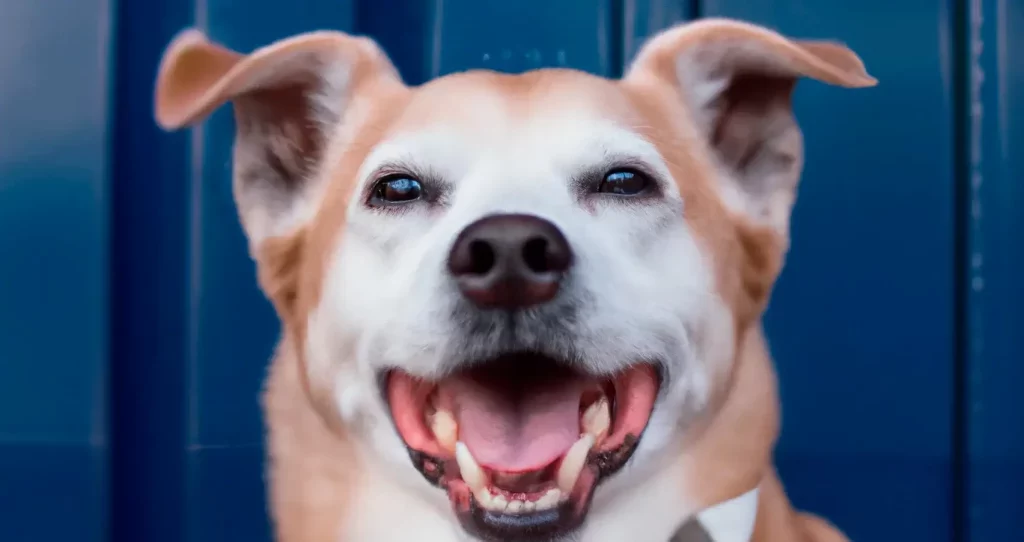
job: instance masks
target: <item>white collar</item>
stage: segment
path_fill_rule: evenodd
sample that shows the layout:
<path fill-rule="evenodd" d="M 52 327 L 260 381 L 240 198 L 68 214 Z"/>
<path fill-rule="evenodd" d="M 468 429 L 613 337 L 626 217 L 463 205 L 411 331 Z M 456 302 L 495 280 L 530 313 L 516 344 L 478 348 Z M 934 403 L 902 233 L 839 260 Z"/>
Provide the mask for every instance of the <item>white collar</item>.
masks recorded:
<path fill-rule="evenodd" d="M 758 507 L 758 488 L 733 499 L 703 510 L 697 514 L 697 518 L 714 542 L 749 542 L 753 534 Z"/>

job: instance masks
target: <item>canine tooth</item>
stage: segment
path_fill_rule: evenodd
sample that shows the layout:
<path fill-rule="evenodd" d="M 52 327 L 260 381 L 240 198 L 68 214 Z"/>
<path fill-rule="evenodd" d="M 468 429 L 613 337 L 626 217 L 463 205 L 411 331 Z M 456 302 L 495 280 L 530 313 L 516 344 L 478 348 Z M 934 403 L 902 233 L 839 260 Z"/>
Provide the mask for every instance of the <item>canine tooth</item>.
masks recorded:
<path fill-rule="evenodd" d="M 490 508 L 495 511 L 499 511 L 500 512 L 505 511 L 508 504 L 507 498 L 500 494 L 492 496 Z"/>
<path fill-rule="evenodd" d="M 462 478 L 474 493 L 486 490 L 487 477 L 485 473 L 475 460 L 465 444 L 461 442 L 457 442 L 455 446 L 455 457 L 461 473 Z"/>
<path fill-rule="evenodd" d="M 523 501 L 517 500 L 511 500 L 506 507 L 506 512 L 511 513 L 518 513 L 522 511 L 525 504 Z"/>
<path fill-rule="evenodd" d="M 559 489 L 568 494 L 571 493 L 577 481 L 584 466 L 589 452 L 595 442 L 594 436 L 588 433 L 583 435 L 579 440 L 572 445 L 564 457 L 557 473 L 556 481 Z"/>
<path fill-rule="evenodd" d="M 604 437 L 610 426 L 610 406 L 606 396 L 602 396 L 587 408 L 582 417 L 582 425 L 585 433 L 593 435 L 597 441 Z"/>
<path fill-rule="evenodd" d="M 455 449 L 458 428 L 457 423 L 452 414 L 445 410 L 438 410 L 431 415 L 430 425 L 432 431 L 437 439 L 444 449 L 451 451 Z"/>
<path fill-rule="evenodd" d="M 482 507 L 486 509 L 491 509 L 493 505 L 493 500 L 494 498 L 486 488 L 480 488 L 473 491 L 474 496 L 478 504 Z"/>
<path fill-rule="evenodd" d="M 554 508 L 559 502 L 561 500 L 562 492 L 557 489 L 552 489 L 547 492 L 539 499 L 536 502 L 535 509 L 539 511 Z"/>

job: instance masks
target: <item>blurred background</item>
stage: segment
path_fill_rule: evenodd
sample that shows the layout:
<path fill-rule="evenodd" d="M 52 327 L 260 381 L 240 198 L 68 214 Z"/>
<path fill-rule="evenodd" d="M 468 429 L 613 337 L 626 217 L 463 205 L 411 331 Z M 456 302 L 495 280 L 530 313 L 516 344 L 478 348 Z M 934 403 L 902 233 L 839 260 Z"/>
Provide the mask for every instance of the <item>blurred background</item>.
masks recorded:
<path fill-rule="evenodd" d="M 0 10 L 0 541 L 195 542 L 269 540 L 262 477 L 262 428 L 257 395 L 278 329 L 271 307 L 260 294 L 232 202 L 229 179 L 232 118 L 227 107 L 198 129 L 167 135 L 155 128 L 151 108 L 154 77 L 161 50 L 177 31 L 193 25 L 241 52 L 302 31 L 329 28 L 370 35 L 380 42 L 411 84 L 468 67 L 517 72 L 542 66 L 567 66 L 617 76 L 645 38 L 668 25 L 700 16 L 729 16 L 757 22 L 797 37 L 840 39 L 860 54 L 881 85 L 853 92 L 804 82 L 797 91 L 796 110 L 805 132 L 807 163 L 794 219 L 792 252 L 767 316 L 768 334 L 780 371 L 785 422 L 777 462 L 796 505 L 829 516 L 857 541 L 1024 541 L 1024 285 L 1024 54 L 1024 2 L 1013 0 L 425 0 L 1 0 Z"/>

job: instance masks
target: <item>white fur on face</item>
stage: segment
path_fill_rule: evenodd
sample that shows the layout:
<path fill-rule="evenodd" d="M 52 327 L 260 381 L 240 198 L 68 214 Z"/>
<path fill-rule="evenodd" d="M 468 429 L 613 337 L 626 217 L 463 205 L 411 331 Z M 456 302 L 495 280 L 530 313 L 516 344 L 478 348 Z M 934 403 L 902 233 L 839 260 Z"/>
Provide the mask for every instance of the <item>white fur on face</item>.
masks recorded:
<path fill-rule="evenodd" d="M 630 464 L 597 490 L 594 507 L 650 475 L 665 458 L 692 415 L 706 406 L 713 373 L 731 359 L 732 330 L 725 304 L 716 293 L 711 262 L 685 220 L 686 204 L 657 149 L 633 131 L 589 107 L 552 108 L 518 116 L 496 95 L 484 94 L 460 104 L 472 122 L 437 122 L 393 134 L 370 153 L 359 172 L 359 183 L 348 210 L 347 223 L 327 273 L 320 307 L 309 317 L 307 353 L 310 364 L 335 368 L 335 397 L 341 415 L 372 453 L 395 468 L 387 470 L 435 495 L 410 462 L 378 390 L 379 372 L 394 367 L 424 378 L 438 378 L 466 362 L 494 355 L 509 346 L 507 330 L 467 308 L 445 266 L 449 251 L 460 230 L 484 216 L 497 213 L 528 213 L 547 219 L 559 227 L 575 253 L 575 264 L 557 300 L 518 316 L 513 347 L 569 357 L 594 372 L 612 373 L 638 361 L 660 361 L 666 380 L 649 425 Z M 385 210 L 366 207 L 364 194 L 379 167 L 409 168 L 437 198 Z M 660 187 L 660 196 L 633 200 L 586 193 L 579 188 L 585 175 L 603 176 L 610 169 L 623 165 L 644 164 Z"/>

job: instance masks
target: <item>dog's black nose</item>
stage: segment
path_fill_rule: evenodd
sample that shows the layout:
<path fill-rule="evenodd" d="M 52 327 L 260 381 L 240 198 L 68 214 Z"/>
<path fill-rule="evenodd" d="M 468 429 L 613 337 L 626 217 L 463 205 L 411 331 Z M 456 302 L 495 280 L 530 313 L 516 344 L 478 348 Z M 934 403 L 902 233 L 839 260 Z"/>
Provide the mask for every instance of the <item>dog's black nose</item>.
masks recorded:
<path fill-rule="evenodd" d="M 545 303 L 556 296 L 562 278 L 572 265 L 573 255 L 567 240 L 554 224 L 538 217 L 524 214 L 490 215 L 469 225 L 460 233 L 449 254 L 448 267 L 463 294 L 478 306 L 485 308 L 518 309 Z"/>

